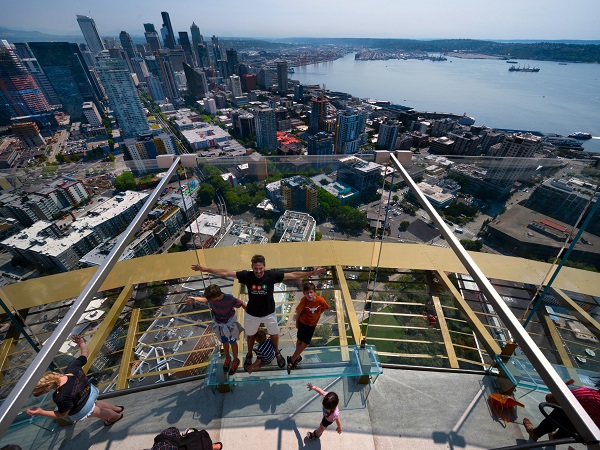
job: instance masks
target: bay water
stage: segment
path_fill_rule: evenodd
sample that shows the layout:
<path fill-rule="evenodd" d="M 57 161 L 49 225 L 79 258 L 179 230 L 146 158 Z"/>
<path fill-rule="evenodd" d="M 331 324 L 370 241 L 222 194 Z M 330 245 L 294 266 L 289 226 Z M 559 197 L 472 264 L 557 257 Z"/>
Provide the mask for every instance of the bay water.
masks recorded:
<path fill-rule="evenodd" d="M 324 84 L 327 90 L 345 92 L 357 97 L 391 101 L 395 104 L 409 106 L 419 111 L 463 113 L 476 118 L 476 124 L 496 128 L 537 131 L 548 133 L 556 133 L 564 136 L 579 131 L 591 133 L 595 138 L 581 142 L 587 151 L 600 152 L 600 65 L 570 63 L 562 65 L 556 62 L 517 60 L 520 66 L 540 67 L 540 72 L 508 72 L 511 65 L 502 60 L 482 59 L 465 59 L 449 56 L 447 61 L 412 60 L 356 61 L 353 52 L 338 60 L 294 68 L 296 73 L 290 75 L 291 79 L 299 80 L 303 84 Z"/>

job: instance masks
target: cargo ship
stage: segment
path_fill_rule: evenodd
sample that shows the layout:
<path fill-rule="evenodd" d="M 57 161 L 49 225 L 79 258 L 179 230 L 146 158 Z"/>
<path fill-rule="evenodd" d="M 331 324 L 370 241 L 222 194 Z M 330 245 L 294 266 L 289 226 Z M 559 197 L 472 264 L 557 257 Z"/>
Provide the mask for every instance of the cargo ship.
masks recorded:
<path fill-rule="evenodd" d="M 507 60 L 506 63 L 514 64 L 518 64 L 518 63 L 517 61 Z"/>
<path fill-rule="evenodd" d="M 572 138 L 580 140 L 588 140 L 592 138 L 592 136 L 590 133 L 582 132 L 577 132 L 569 134 L 569 137 Z"/>
<path fill-rule="evenodd" d="M 516 66 L 512 65 L 508 70 L 511 72 L 539 72 L 541 68 L 537 67 L 533 67 L 525 66 L 527 67 Z"/>

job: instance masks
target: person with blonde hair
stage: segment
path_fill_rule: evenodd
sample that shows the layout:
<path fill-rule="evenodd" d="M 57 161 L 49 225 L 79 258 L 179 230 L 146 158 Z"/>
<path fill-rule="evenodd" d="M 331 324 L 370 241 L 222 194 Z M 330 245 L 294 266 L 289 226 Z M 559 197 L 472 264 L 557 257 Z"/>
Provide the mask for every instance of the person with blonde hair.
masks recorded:
<path fill-rule="evenodd" d="M 37 397 L 48 393 L 54 389 L 53 399 L 57 407 L 53 412 L 39 407 L 32 407 L 27 409 L 27 414 L 31 416 L 43 416 L 51 418 L 61 418 L 68 416 L 74 421 L 82 420 L 88 417 L 103 419 L 105 426 L 110 426 L 123 418 L 124 406 L 116 406 L 101 400 L 97 400 L 99 392 L 97 388 L 90 383 L 82 368 L 86 364 L 89 353 L 86 343 L 81 335 L 74 335 L 70 337 L 79 347 L 82 354 L 68 366 L 65 374 L 54 372 L 45 372 L 33 391 L 33 395 Z"/>

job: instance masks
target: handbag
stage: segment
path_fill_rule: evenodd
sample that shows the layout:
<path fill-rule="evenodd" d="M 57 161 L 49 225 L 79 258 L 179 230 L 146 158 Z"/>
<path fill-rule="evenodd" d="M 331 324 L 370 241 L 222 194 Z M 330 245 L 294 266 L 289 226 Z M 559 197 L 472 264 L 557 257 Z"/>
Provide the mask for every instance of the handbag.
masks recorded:
<path fill-rule="evenodd" d="M 492 393 L 489 397 L 489 401 L 491 409 L 497 416 L 502 418 L 506 423 L 510 423 L 510 417 L 512 408 L 516 406 L 524 407 L 523 404 L 515 400 L 512 396 L 503 394 L 496 393 Z"/>

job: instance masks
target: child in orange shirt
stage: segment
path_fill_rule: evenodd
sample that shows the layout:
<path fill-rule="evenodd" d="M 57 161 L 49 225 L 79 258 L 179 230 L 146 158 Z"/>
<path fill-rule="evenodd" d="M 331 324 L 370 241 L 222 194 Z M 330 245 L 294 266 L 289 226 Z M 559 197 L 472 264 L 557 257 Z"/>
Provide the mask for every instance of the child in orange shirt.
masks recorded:
<path fill-rule="evenodd" d="M 317 296 L 315 284 L 308 282 L 303 285 L 303 291 L 304 295 L 296 309 L 296 328 L 298 328 L 296 349 L 293 355 L 287 357 L 287 371 L 289 375 L 292 369 L 295 369 L 298 363 L 302 360 L 301 353 L 307 348 L 310 343 L 317 324 L 323 311 L 329 309 L 329 306 L 323 297 Z"/>

